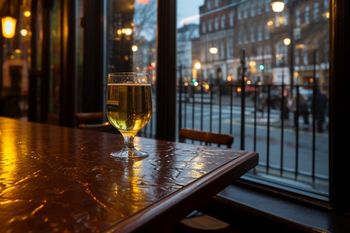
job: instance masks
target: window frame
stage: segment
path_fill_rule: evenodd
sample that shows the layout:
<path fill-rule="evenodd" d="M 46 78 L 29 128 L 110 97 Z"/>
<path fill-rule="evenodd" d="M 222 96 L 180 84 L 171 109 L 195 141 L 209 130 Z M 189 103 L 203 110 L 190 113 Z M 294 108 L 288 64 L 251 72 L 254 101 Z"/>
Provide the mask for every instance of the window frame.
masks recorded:
<path fill-rule="evenodd" d="M 349 12 L 345 9 L 349 9 L 349 1 L 343 0 L 330 0 L 330 54 L 329 58 L 330 70 L 330 90 L 330 150 L 329 154 L 330 166 L 330 175 L 329 202 L 318 202 L 314 199 L 303 197 L 272 188 L 274 195 L 287 195 L 296 200 L 300 200 L 308 202 L 341 212 L 345 212 L 350 210 L 350 201 L 348 198 L 350 194 L 346 187 L 347 183 L 346 179 L 348 175 L 347 170 L 350 163 L 350 157 L 345 155 L 348 150 L 348 140 L 341 135 L 347 135 L 349 131 L 348 117 L 344 112 L 344 108 L 343 104 L 344 100 L 350 99 L 350 93 L 347 89 L 349 82 L 345 74 L 348 72 L 347 58 L 349 53 L 349 48 L 347 30 L 349 27 Z M 157 125 L 156 130 L 157 138 L 161 139 L 174 141 L 176 133 L 176 29 L 176 0 L 171 0 L 167 1 L 158 1 L 158 29 L 157 50 L 158 56 L 157 77 L 159 82 L 157 84 Z M 100 39 L 100 44 L 104 41 Z M 259 187 L 263 190 L 263 185 Z"/>

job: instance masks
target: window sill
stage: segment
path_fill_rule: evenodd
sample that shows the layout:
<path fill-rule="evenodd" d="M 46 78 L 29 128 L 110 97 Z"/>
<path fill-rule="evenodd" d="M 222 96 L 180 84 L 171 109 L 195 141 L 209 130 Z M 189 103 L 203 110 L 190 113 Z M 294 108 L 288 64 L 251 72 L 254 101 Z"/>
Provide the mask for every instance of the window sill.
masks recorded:
<path fill-rule="evenodd" d="M 239 222 L 239 228 L 244 228 L 274 229 L 287 230 L 287 232 L 293 232 L 297 231 L 304 232 L 350 232 L 350 217 L 343 214 L 338 214 L 326 209 L 310 206 L 306 204 L 302 204 L 295 201 L 277 197 L 273 195 L 239 185 L 234 184 L 228 187 L 221 192 L 215 197 L 204 207 L 204 211 L 231 223 L 232 224 Z"/>

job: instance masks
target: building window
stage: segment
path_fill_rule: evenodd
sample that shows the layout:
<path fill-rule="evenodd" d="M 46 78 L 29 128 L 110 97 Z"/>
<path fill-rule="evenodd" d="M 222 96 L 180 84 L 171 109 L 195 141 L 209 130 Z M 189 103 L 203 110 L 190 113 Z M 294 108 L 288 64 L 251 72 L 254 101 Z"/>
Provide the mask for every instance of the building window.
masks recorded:
<path fill-rule="evenodd" d="M 213 1 L 209 0 L 207 2 L 207 8 L 209 11 L 212 7 L 212 2 Z"/>
<path fill-rule="evenodd" d="M 244 19 L 248 17 L 248 12 L 247 5 L 246 3 L 243 7 L 243 17 Z"/>
<path fill-rule="evenodd" d="M 319 15 L 319 3 L 316 1 L 315 0 L 313 7 L 313 16 L 314 20 L 318 20 L 317 19 Z"/>
<path fill-rule="evenodd" d="M 256 9 L 255 4 L 253 1 L 249 6 L 250 10 L 250 16 L 254 17 L 256 13 Z"/>
<path fill-rule="evenodd" d="M 300 63 L 300 59 L 299 50 L 296 50 L 295 53 L 295 61 L 296 65 L 299 65 Z"/>
<path fill-rule="evenodd" d="M 257 6 L 257 14 L 260 15 L 262 13 L 263 5 L 264 2 L 262 1 L 258 1 Z"/>
<path fill-rule="evenodd" d="M 328 10 L 329 8 L 329 0 L 324 0 L 323 3 L 324 1 L 323 6 L 324 4 L 324 9 Z"/>
<path fill-rule="evenodd" d="M 265 3 L 265 9 L 266 13 L 269 13 L 270 11 L 270 3 L 271 5 L 270 0 L 266 0 Z"/>
<path fill-rule="evenodd" d="M 250 29 L 250 42 L 255 42 L 255 38 L 256 40 L 255 35 L 255 28 L 252 26 Z"/>
<path fill-rule="evenodd" d="M 227 40 L 227 46 L 226 44 L 227 50 L 227 56 L 228 58 L 232 58 L 233 56 L 233 38 L 231 37 L 230 36 Z"/>
<path fill-rule="evenodd" d="M 216 17 L 215 20 L 215 26 L 214 26 L 216 31 L 219 30 L 219 17 Z"/>
<path fill-rule="evenodd" d="M 286 25 L 288 25 L 289 19 L 289 15 L 287 11 L 284 13 L 283 22 L 283 24 Z"/>
<path fill-rule="evenodd" d="M 307 65 L 308 63 L 308 54 L 307 50 L 304 50 L 303 57 L 303 61 L 304 65 Z"/>
<path fill-rule="evenodd" d="M 295 12 L 295 24 L 296 26 L 300 26 L 301 22 L 301 13 L 299 8 L 297 8 Z"/>
<path fill-rule="evenodd" d="M 206 23 L 204 20 L 202 23 L 202 33 L 206 33 Z"/>
<path fill-rule="evenodd" d="M 258 29 L 258 33 L 257 40 L 260 41 L 263 39 L 263 34 L 262 36 L 264 28 L 265 27 L 258 27 L 257 31 Z"/>
<path fill-rule="evenodd" d="M 224 41 L 221 41 L 220 43 L 220 47 L 219 51 L 220 55 L 220 58 L 224 59 L 225 57 L 225 45 Z"/>
<path fill-rule="evenodd" d="M 225 23 L 226 19 L 225 15 L 222 15 L 221 18 L 221 29 L 225 29 Z"/>
<path fill-rule="evenodd" d="M 230 27 L 234 27 L 234 13 L 232 10 L 229 15 L 229 23 Z"/>
<path fill-rule="evenodd" d="M 304 21 L 305 19 L 305 24 L 309 24 L 310 20 L 310 8 L 308 4 L 305 8 L 304 17 L 305 17 Z"/>
<path fill-rule="evenodd" d="M 215 0 L 215 7 L 219 7 L 219 0 Z"/>
<path fill-rule="evenodd" d="M 264 29 L 264 39 L 266 40 L 270 38 L 270 33 L 268 28 L 267 25 Z"/>
<path fill-rule="evenodd" d="M 211 32 L 212 30 L 212 21 L 210 18 L 208 21 L 208 32 Z"/>

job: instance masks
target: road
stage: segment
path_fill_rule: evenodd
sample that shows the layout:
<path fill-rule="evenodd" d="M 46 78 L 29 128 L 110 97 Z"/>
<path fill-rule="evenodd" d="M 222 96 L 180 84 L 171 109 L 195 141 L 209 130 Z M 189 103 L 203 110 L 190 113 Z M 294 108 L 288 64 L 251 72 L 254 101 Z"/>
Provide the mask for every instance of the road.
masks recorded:
<path fill-rule="evenodd" d="M 298 135 L 298 147 L 297 144 L 297 133 L 293 126 L 293 116 L 290 114 L 289 120 L 285 120 L 283 130 L 281 129 L 280 110 L 271 109 L 270 114 L 270 127 L 267 127 L 268 118 L 266 113 L 257 112 L 255 125 L 254 108 L 251 101 L 247 100 L 247 106 L 245 110 L 245 144 L 244 148 L 240 148 L 241 128 L 241 115 L 240 98 L 235 98 L 231 111 L 230 101 L 226 98 L 222 103 L 221 109 L 216 99 L 211 107 L 206 100 L 202 107 L 200 101 L 182 103 L 182 127 L 192 128 L 215 132 L 230 133 L 235 137 L 233 149 L 256 150 L 259 154 L 259 167 L 266 172 L 269 167 L 269 174 L 274 174 L 274 178 L 283 177 L 295 178 L 295 173 L 298 173 L 298 181 L 302 180 L 311 185 L 310 190 L 319 185 L 319 189 L 323 192 L 327 192 L 329 171 L 329 138 L 328 131 L 321 133 L 316 133 L 314 138 L 315 142 L 315 150 L 313 153 L 313 134 L 311 124 L 309 129 L 306 130 L 302 129 L 302 120 L 300 116 L 299 123 L 300 127 Z M 314 170 L 315 182 L 310 181 Z M 155 129 L 155 117 L 152 124 Z M 283 131 L 283 144 L 282 141 L 282 132 Z M 283 173 L 279 173 L 282 169 Z"/>

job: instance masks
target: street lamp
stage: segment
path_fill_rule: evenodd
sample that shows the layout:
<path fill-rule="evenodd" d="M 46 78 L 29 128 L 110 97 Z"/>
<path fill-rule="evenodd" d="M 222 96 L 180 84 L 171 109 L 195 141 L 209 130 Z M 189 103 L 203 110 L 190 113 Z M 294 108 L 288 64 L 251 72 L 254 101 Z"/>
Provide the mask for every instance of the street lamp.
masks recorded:
<path fill-rule="evenodd" d="M 283 0 L 272 0 L 271 2 L 271 6 L 273 11 L 278 13 L 283 11 L 285 6 L 285 4 Z"/>
<path fill-rule="evenodd" d="M 200 62 L 196 62 L 194 65 L 194 67 L 196 70 L 200 70 L 201 68 L 201 63 Z"/>
<path fill-rule="evenodd" d="M 283 11 L 286 7 L 286 9 L 288 13 L 289 20 L 288 21 L 288 32 L 289 37 L 284 39 L 283 41 L 284 45 L 288 46 L 289 55 L 288 58 L 289 71 L 290 79 L 290 91 L 291 97 L 293 97 L 294 81 L 294 37 L 293 33 L 294 27 L 294 9 L 297 2 L 294 0 L 289 0 L 286 5 L 286 3 L 282 0 L 271 0 L 271 5 L 273 12 L 279 13 Z"/>
<path fill-rule="evenodd" d="M 16 24 L 17 20 L 12 16 L 11 12 L 10 3 L 7 3 L 7 11 L 3 17 L 1 18 L 2 30 L 2 34 L 4 38 L 10 39 L 14 37 L 16 29 Z"/>

